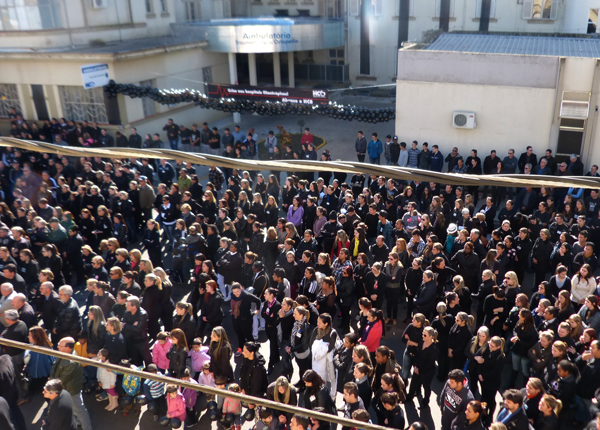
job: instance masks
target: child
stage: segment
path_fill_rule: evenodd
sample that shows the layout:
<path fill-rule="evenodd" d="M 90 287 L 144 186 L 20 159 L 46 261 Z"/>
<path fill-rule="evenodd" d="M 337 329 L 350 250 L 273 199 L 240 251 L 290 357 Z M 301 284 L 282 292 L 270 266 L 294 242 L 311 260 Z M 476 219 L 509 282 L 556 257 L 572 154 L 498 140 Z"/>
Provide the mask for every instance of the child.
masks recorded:
<path fill-rule="evenodd" d="M 206 362 L 203 364 L 202 371 L 198 377 L 198 384 L 211 387 L 215 387 L 215 380 L 213 375 L 210 371 L 210 362 Z M 214 398 L 214 396 L 210 394 L 207 394 L 207 401 L 212 401 Z"/>
<path fill-rule="evenodd" d="M 229 413 L 233 414 L 235 417 L 234 425 L 232 425 L 231 430 L 241 430 L 241 416 L 242 406 L 240 400 L 236 400 L 232 398 L 226 397 L 224 400 L 222 412 L 223 416 Z M 234 392 L 241 393 L 241 389 L 239 385 L 235 383 L 229 384 L 228 390 Z"/>
<path fill-rule="evenodd" d="M 186 408 L 185 404 L 184 397 L 178 390 L 178 386 L 170 383 L 167 387 L 167 413 L 166 417 L 172 420 L 177 419 L 183 423 L 186 419 Z M 177 425 L 171 421 L 171 425 L 175 428 L 180 427 Z"/>
<path fill-rule="evenodd" d="M 126 396 L 132 397 L 132 398 L 138 395 L 140 391 L 141 385 L 141 378 L 130 374 L 124 374 L 122 382 L 122 388 Z M 140 413 L 141 406 L 132 404 L 131 405 L 125 406 L 123 412 L 123 416 L 128 416 L 131 409 L 134 408 L 134 414 Z M 125 368 L 137 370 L 141 370 L 139 368 L 132 364 L 126 359 L 122 359 L 119 365 Z"/>
<path fill-rule="evenodd" d="M 209 363 L 211 358 L 208 353 L 209 347 L 207 346 L 202 346 L 202 340 L 199 338 L 195 338 L 192 343 L 192 348 L 189 354 L 191 360 L 191 364 L 192 376 L 196 380 L 203 371 L 203 367 L 205 363 Z"/>
<path fill-rule="evenodd" d="M 188 388 L 184 388 L 182 392 L 185 402 L 186 410 L 187 412 L 186 425 L 190 426 L 196 424 L 198 421 L 198 415 L 195 407 L 197 400 L 199 392 L 195 390 Z M 198 384 L 195 380 L 190 378 L 190 370 L 186 368 L 182 374 L 181 379 L 192 384 Z"/>
<path fill-rule="evenodd" d="M 154 420 L 158 421 L 161 408 L 164 404 L 165 400 L 164 393 L 165 395 L 165 383 L 147 379 L 144 381 L 143 390 L 145 395 L 149 402 L 156 402 L 156 409 L 154 413 Z M 156 364 L 153 363 L 147 366 L 146 371 L 152 373 L 157 374 L 161 374 L 158 370 L 158 368 Z"/>
<path fill-rule="evenodd" d="M 224 376 L 220 375 L 215 378 L 215 387 L 224 390 L 228 389 L 227 380 L 228 379 Z M 218 411 L 222 411 L 225 399 L 225 397 L 218 395 L 216 398 Z"/>
<path fill-rule="evenodd" d="M 252 428 L 252 430 L 278 430 L 278 420 L 274 419 L 274 415 L 272 410 L 264 407 L 259 409 L 258 413 L 259 419 L 256 424 Z"/>
<path fill-rule="evenodd" d="M 172 346 L 172 342 L 167 332 L 160 332 L 157 336 L 157 340 L 152 349 L 152 361 L 157 367 L 160 372 L 164 374 L 169 367 L 171 361 L 167 358 L 167 354 Z"/>
<path fill-rule="evenodd" d="M 115 389 L 116 385 L 117 375 L 112 371 L 99 367 L 97 371 L 98 386 L 104 388 L 108 395 L 109 403 L 105 409 L 110 412 L 118 407 L 118 396 Z M 110 353 L 108 349 L 102 349 L 98 354 L 98 358 L 102 363 L 107 363 Z"/>
<path fill-rule="evenodd" d="M 97 356 L 93 355 L 91 358 L 87 351 L 87 334 L 83 332 L 79 334 L 78 339 L 74 347 L 74 350 L 78 356 L 93 359 Z M 84 386 L 91 386 L 95 385 L 97 377 L 97 368 L 83 363 L 82 368 L 83 366 Z M 103 400 L 107 399 L 104 396 Z"/>

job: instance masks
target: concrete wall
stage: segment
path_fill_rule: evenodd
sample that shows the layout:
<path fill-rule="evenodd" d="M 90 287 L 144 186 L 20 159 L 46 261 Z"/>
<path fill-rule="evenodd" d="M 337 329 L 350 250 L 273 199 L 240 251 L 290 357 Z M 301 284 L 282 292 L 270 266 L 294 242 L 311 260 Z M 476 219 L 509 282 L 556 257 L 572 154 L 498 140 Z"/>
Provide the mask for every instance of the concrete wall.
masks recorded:
<path fill-rule="evenodd" d="M 488 155 L 491 149 L 496 149 L 499 155 L 504 156 L 510 146 L 519 151 L 527 145 L 532 145 L 537 153 L 543 153 L 549 146 L 551 128 L 556 90 L 555 85 L 558 58 L 549 57 L 535 57 L 450 53 L 442 54 L 443 62 L 436 57 L 442 53 L 427 51 L 412 51 L 400 50 L 399 55 L 399 77 L 397 82 L 396 133 L 401 140 L 408 142 L 415 140 L 438 144 L 445 155 L 454 146 L 458 146 L 462 155 L 467 156 L 470 149 L 475 148 L 483 155 Z M 452 115 L 454 111 L 467 111 L 476 113 L 477 127 L 472 130 L 452 128 Z"/>
<path fill-rule="evenodd" d="M 175 21 L 175 0 L 165 0 L 167 5 L 167 13 L 161 13 L 159 0 L 153 0 L 154 13 L 146 14 L 145 0 L 105 0 L 107 7 L 95 9 L 91 7 L 90 0 L 57 0 L 60 8 L 62 29 L 29 31 L 0 31 L 0 48 L 42 48 L 61 47 L 73 45 L 85 45 L 93 41 L 113 42 L 122 40 L 169 35 L 170 31 L 169 25 Z"/>

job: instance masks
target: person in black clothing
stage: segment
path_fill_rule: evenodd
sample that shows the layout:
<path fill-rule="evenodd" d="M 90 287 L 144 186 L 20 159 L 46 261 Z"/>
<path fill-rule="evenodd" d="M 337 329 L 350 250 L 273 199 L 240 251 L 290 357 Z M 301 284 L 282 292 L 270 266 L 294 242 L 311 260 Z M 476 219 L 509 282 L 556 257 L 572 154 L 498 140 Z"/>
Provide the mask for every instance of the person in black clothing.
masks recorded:
<path fill-rule="evenodd" d="M 262 307 L 261 316 L 265 321 L 265 330 L 270 346 L 270 353 L 269 358 L 268 373 L 270 374 L 274 371 L 274 367 L 280 360 L 279 353 L 278 336 L 279 312 L 281 309 L 281 304 L 277 299 L 277 290 L 274 288 L 268 288 L 264 294 L 265 301 Z"/>
<path fill-rule="evenodd" d="M 493 415 L 495 410 L 495 400 L 496 394 L 500 388 L 501 382 L 502 371 L 505 362 L 504 349 L 505 339 L 495 336 L 490 339 L 488 348 L 485 352 L 479 367 L 479 379 L 481 387 L 481 402 L 487 402 L 490 420 Z"/>
<path fill-rule="evenodd" d="M 44 430 L 77 430 L 78 426 L 77 420 L 73 412 L 73 401 L 69 392 L 64 388 L 60 379 L 51 379 L 45 384 L 43 393 L 45 398 L 48 399 L 48 407 L 45 411 L 42 428 Z"/>
<path fill-rule="evenodd" d="M 145 233 L 143 241 L 144 247 L 148 252 L 150 260 L 155 267 L 160 267 L 162 259 L 161 256 L 160 233 L 158 224 L 155 220 L 151 219 L 147 221 L 147 229 Z"/>
<path fill-rule="evenodd" d="M 127 348 L 127 355 L 131 358 L 131 362 L 137 366 L 141 366 L 145 361 L 146 365 L 152 363 L 152 359 L 148 343 L 148 316 L 147 311 L 140 307 L 140 301 L 138 297 L 131 296 L 127 299 L 126 306 L 127 310 L 123 318 L 122 332 L 126 342 Z"/>
<path fill-rule="evenodd" d="M 413 375 L 406 401 L 410 403 L 416 394 L 422 409 L 429 408 L 429 401 L 431 393 L 431 384 L 437 369 L 436 360 L 438 360 L 439 352 L 437 344 L 437 331 L 431 327 L 425 327 L 422 336 L 422 343 L 418 348 L 412 363 L 413 369 Z M 424 390 L 424 396 L 421 398 L 421 386 Z"/>
<path fill-rule="evenodd" d="M 238 339 L 238 349 L 235 353 L 238 355 L 242 353 L 242 348 L 247 341 L 252 341 L 252 320 L 253 314 L 258 314 L 259 310 L 253 311 L 252 310 L 251 306 L 253 302 L 259 309 L 262 303 L 261 300 L 252 294 L 246 292 L 238 282 L 234 282 L 231 286 L 232 293 L 231 302 L 231 313 L 233 320 L 233 326 Z"/>
<path fill-rule="evenodd" d="M 243 347 L 243 360 L 240 369 L 240 386 L 243 394 L 255 397 L 265 397 L 268 385 L 267 373 L 265 367 L 266 362 L 263 356 L 258 351 L 260 345 L 252 341 L 247 341 Z"/>

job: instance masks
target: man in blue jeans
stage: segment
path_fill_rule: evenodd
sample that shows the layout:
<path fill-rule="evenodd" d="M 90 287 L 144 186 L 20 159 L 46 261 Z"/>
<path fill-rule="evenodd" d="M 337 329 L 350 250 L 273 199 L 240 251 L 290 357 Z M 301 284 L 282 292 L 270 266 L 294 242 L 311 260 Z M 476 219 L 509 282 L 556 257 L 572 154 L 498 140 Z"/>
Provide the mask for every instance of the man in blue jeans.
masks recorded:
<path fill-rule="evenodd" d="M 167 132 L 167 138 L 169 142 L 171 149 L 176 150 L 178 149 L 178 146 L 180 129 L 178 125 L 174 123 L 172 119 L 169 119 L 167 123 L 162 130 Z"/>
<path fill-rule="evenodd" d="M 380 157 L 383 151 L 383 146 L 382 142 L 378 138 L 377 133 L 373 133 L 372 138 L 369 142 L 367 148 L 367 152 L 369 156 L 371 164 L 380 164 Z"/>

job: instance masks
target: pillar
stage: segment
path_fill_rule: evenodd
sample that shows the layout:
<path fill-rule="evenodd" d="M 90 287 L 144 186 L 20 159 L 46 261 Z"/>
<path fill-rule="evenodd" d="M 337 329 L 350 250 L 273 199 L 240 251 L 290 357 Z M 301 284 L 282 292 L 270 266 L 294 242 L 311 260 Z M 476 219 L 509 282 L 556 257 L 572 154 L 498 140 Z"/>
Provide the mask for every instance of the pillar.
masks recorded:
<path fill-rule="evenodd" d="M 279 52 L 275 52 L 274 54 L 273 52 L 273 60 L 274 82 L 274 86 L 277 87 L 281 87 L 281 70 L 280 57 Z"/>
<path fill-rule="evenodd" d="M 238 83 L 237 69 L 236 54 L 234 53 L 228 53 L 229 65 L 230 83 L 233 85 L 237 85 Z M 233 122 L 238 123 L 241 121 L 241 114 L 236 111 L 233 115 Z"/>
<path fill-rule="evenodd" d="M 294 51 L 290 51 L 286 54 L 288 54 L 288 69 L 289 85 L 287 85 L 291 88 L 295 88 L 295 81 L 294 60 Z"/>
<path fill-rule="evenodd" d="M 249 71 L 249 75 L 250 85 L 253 86 L 257 86 L 257 73 L 256 62 L 256 58 L 254 53 L 249 53 L 248 56 Z"/>

